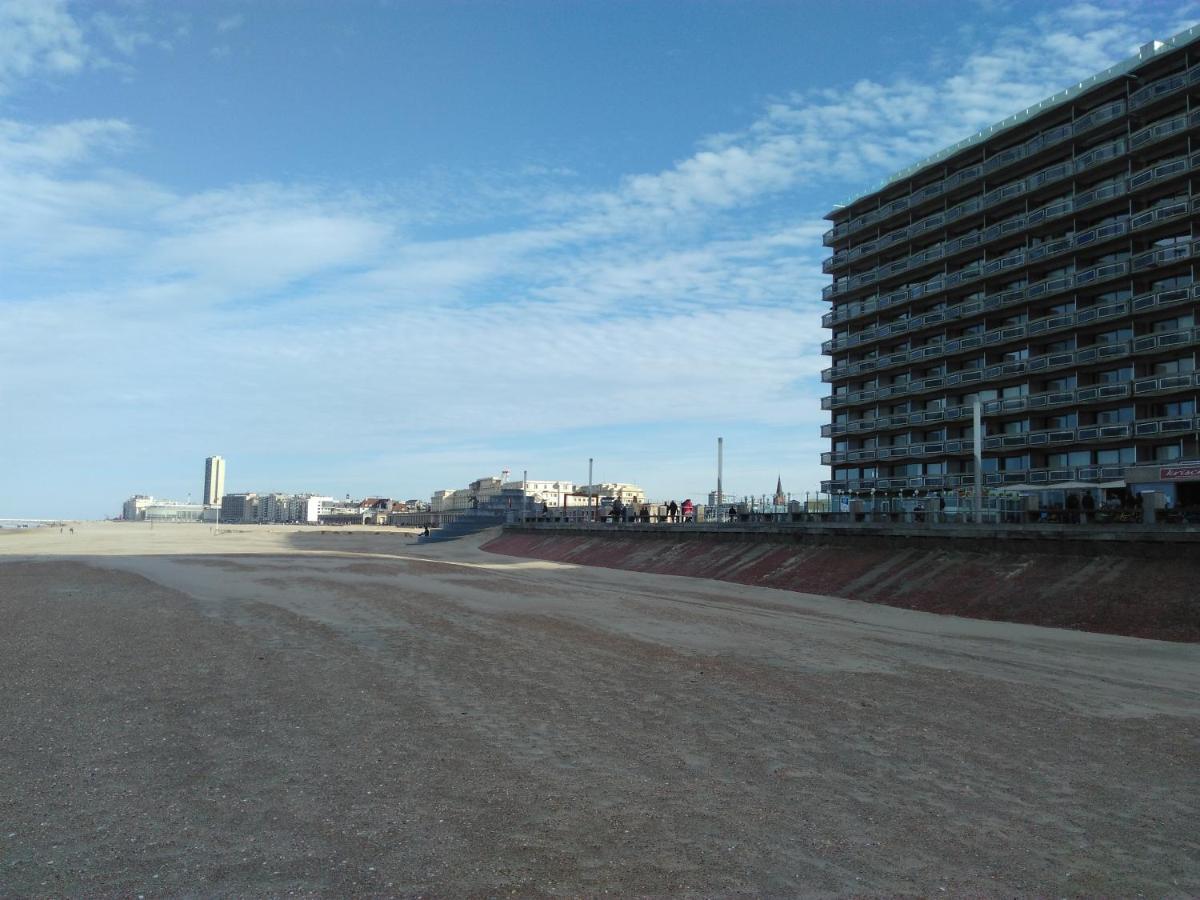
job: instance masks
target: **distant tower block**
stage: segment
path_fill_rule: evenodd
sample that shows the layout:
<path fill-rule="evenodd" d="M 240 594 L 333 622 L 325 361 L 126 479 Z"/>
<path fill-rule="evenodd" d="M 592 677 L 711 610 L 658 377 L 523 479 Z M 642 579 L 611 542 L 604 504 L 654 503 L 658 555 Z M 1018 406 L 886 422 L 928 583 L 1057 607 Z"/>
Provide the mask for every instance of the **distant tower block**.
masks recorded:
<path fill-rule="evenodd" d="M 205 472 L 203 501 L 204 505 L 219 505 L 224 494 L 225 478 L 225 462 L 221 456 L 213 456 L 205 459 Z"/>

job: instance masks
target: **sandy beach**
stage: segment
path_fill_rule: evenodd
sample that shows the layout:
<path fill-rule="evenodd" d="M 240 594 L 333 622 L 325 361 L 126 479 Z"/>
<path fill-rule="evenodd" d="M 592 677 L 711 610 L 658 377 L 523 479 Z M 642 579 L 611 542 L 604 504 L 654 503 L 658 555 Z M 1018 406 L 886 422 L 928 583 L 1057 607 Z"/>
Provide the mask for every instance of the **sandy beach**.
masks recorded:
<path fill-rule="evenodd" d="M 1200 885 L 1200 646 L 941 616 L 768 588 L 511 558 L 481 551 L 487 536 L 428 547 L 397 530 L 79 523 L 0 534 L 0 896 L 645 894 L 1195 896 Z"/>

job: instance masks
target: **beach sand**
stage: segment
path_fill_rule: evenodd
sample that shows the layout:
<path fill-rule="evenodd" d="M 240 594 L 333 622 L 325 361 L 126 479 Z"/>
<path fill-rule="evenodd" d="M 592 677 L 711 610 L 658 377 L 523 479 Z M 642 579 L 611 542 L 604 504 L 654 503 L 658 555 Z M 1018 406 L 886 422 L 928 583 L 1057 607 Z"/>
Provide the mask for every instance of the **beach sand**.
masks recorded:
<path fill-rule="evenodd" d="M 0 540 L 0 895 L 214 895 L 717 894 L 1200 895 L 1200 647 L 941 616 L 765 588 L 509 558 L 478 549 L 487 536 L 425 547 L 397 530 L 74 523 L 75 532 L 28 528 Z"/>

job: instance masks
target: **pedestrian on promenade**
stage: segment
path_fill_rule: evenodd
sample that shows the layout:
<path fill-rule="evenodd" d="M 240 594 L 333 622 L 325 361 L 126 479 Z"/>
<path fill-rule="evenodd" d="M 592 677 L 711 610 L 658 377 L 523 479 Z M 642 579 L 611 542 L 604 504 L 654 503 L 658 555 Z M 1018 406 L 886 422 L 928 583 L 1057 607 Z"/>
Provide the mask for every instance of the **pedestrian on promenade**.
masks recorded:
<path fill-rule="evenodd" d="M 728 512 L 729 520 L 732 522 L 736 520 L 737 516 L 737 512 L 736 507 L 731 505 Z"/>
<path fill-rule="evenodd" d="M 677 518 L 679 508 L 677 503 L 672 499 L 667 506 L 668 518 L 671 523 L 675 523 Z"/>
<path fill-rule="evenodd" d="M 1078 524 L 1079 520 L 1080 500 L 1078 495 L 1074 493 L 1070 493 L 1066 499 L 1067 518 L 1069 523 L 1074 524 Z"/>
<path fill-rule="evenodd" d="M 649 506 L 644 504 L 641 508 L 640 515 L 641 522 L 648 524 L 651 520 L 651 516 Z"/>
<path fill-rule="evenodd" d="M 681 506 L 682 521 L 690 522 L 694 514 L 694 503 L 689 499 L 685 499 Z"/>
<path fill-rule="evenodd" d="M 617 498 L 614 502 L 612 508 L 612 520 L 614 524 L 623 521 L 624 505 L 620 498 Z"/>

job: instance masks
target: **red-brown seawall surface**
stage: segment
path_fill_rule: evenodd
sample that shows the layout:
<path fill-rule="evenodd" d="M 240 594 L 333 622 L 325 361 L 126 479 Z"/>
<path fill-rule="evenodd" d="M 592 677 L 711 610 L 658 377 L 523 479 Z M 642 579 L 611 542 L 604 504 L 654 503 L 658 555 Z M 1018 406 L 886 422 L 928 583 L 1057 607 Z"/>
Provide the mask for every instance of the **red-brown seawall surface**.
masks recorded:
<path fill-rule="evenodd" d="M 977 536 L 832 532 L 744 533 L 664 528 L 563 530 L 528 527 L 510 528 L 483 548 L 496 553 L 584 565 L 705 578 L 846 598 L 931 612 L 1176 641 L 1200 642 L 1200 544 L 1193 540 L 1122 536 L 1112 539 L 1054 534 L 1021 537 L 992 533 Z"/>

